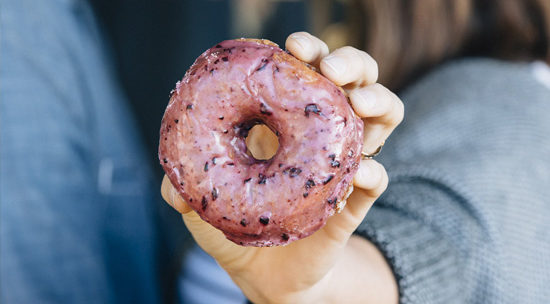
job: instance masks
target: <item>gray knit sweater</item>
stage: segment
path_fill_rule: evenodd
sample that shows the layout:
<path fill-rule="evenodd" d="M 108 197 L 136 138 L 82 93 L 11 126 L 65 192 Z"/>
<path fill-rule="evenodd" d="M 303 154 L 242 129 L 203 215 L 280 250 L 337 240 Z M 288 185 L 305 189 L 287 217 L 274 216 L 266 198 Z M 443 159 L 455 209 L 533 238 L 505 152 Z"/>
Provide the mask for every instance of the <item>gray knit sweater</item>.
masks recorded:
<path fill-rule="evenodd" d="M 468 59 L 446 65 L 419 82 L 402 95 L 406 110 L 405 120 L 388 141 L 379 159 L 386 167 L 390 176 L 390 184 L 385 194 L 378 200 L 357 232 L 375 243 L 386 256 L 398 281 L 401 303 L 550 303 L 550 89 L 535 77 L 534 64 L 515 64 L 485 59 Z"/>

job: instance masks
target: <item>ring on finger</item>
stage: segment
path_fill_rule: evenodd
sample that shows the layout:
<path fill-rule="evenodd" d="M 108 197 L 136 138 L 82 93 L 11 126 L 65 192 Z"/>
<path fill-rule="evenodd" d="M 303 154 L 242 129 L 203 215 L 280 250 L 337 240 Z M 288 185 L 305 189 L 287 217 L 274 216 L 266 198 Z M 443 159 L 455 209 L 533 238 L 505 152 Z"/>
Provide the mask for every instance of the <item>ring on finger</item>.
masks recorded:
<path fill-rule="evenodd" d="M 382 143 L 374 152 L 370 153 L 370 154 L 363 151 L 361 153 L 363 159 L 372 159 L 378 155 L 381 152 L 385 142 L 382 142 Z"/>

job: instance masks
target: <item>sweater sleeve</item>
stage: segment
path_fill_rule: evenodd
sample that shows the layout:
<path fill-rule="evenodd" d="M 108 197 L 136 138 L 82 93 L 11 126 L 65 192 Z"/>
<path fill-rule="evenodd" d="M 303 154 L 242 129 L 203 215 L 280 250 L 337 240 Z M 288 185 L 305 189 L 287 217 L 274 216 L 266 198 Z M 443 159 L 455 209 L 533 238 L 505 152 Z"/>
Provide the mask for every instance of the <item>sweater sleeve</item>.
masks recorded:
<path fill-rule="evenodd" d="M 405 119 L 388 140 L 383 153 L 376 159 L 386 166 L 390 179 L 388 188 L 375 204 L 356 232 L 374 243 L 386 257 L 397 279 L 401 303 L 547 303 L 550 296 L 548 253 L 550 249 L 550 210 L 548 202 L 550 195 L 550 139 L 548 114 L 550 110 L 548 89 L 535 80 L 530 66 L 487 59 L 464 59 L 439 68 L 401 94 L 405 105 Z"/>
<path fill-rule="evenodd" d="M 490 248 L 490 241 L 483 224 L 484 220 L 475 209 L 468 197 L 455 188 L 443 177 L 420 170 L 409 169 L 390 175 L 390 185 L 387 192 L 378 200 L 356 232 L 376 245 L 384 255 L 392 269 L 399 287 L 400 303 L 463 303 L 470 299 L 477 297 L 476 281 L 484 280 L 484 287 L 491 286 L 490 278 L 483 278 L 483 268 L 472 255 L 491 255 L 483 252 Z"/>

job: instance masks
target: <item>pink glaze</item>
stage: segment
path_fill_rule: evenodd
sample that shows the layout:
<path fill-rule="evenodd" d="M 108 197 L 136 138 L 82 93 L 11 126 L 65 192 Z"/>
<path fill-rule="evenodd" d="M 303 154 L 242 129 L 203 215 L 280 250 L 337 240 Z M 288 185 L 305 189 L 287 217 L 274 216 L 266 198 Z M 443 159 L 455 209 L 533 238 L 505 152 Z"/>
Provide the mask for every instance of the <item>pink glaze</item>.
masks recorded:
<path fill-rule="evenodd" d="M 328 80 L 270 42 L 259 40 L 228 40 L 208 50 L 199 57 L 173 92 L 163 118 L 160 134 L 159 159 L 169 179 L 186 202 L 206 221 L 222 231 L 230 241 L 247 246 L 269 246 L 285 244 L 308 236 L 322 227 L 339 206 L 343 205 L 351 186 L 353 176 L 357 170 L 362 146 L 363 123 L 354 113 L 341 89 Z M 257 123 L 264 123 L 278 135 L 280 147 L 272 159 L 263 161 L 257 160 L 247 154 L 245 140 L 248 130 Z"/>

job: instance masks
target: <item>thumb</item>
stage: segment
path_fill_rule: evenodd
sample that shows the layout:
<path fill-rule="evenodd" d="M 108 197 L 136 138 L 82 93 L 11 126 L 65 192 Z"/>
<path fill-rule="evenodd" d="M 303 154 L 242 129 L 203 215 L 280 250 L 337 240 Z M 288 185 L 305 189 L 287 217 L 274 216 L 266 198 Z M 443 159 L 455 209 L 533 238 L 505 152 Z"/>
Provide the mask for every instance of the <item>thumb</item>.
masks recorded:
<path fill-rule="evenodd" d="M 193 210 L 189 206 L 181 197 L 177 192 L 171 183 L 168 177 L 165 175 L 162 182 L 161 189 L 161 194 L 164 200 L 175 209 L 182 214 L 188 213 Z"/>
<path fill-rule="evenodd" d="M 206 252 L 218 261 L 223 268 L 241 266 L 242 262 L 247 255 L 246 252 L 248 248 L 240 246 L 226 239 L 222 232 L 200 218 L 198 214 L 190 208 L 188 204 L 184 201 L 174 188 L 169 180 L 165 175 L 161 189 L 162 196 L 173 208 L 182 213 L 182 217 L 186 226 L 199 246 Z"/>

